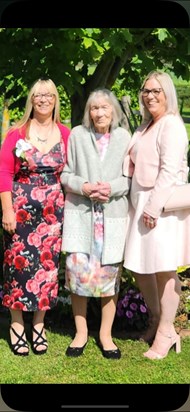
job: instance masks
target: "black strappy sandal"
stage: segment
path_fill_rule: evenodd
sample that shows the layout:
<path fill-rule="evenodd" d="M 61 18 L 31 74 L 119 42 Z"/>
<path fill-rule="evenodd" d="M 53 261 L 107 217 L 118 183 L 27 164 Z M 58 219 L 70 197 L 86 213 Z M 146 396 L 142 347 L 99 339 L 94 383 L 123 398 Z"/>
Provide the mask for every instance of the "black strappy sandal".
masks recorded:
<path fill-rule="evenodd" d="M 21 335 L 18 334 L 15 329 L 11 326 L 10 327 L 14 334 L 18 339 L 14 345 L 11 341 L 11 336 L 10 339 L 10 346 L 12 350 L 15 355 L 24 356 L 28 356 L 29 353 L 29 347 L 25 338 L 23 337 L 25 332 L 24 329 Z M 27 348 L 28 350 L 28 351 L 22 352 L 19 351 L 20 348 Z"/>
<path fill-rule="evenodd" d="M 37 336 L 36 339 L 33 340 L 32 345 L 32 349 L 34 353 L 34 354 L 39 355 L 45 354 L 46 353 L 48 348 L 47 339 L 46 339 L 42 336 L 43 330 L 44 332 L 44 327 L 42 327 L 41 332 L 38 332 L 34 326 L 32 327 L 32 331 L 36 333 Z M 47 347 L 41 350 L 37 350 L 37 347 L 41 345 L 45 346 Z"/>

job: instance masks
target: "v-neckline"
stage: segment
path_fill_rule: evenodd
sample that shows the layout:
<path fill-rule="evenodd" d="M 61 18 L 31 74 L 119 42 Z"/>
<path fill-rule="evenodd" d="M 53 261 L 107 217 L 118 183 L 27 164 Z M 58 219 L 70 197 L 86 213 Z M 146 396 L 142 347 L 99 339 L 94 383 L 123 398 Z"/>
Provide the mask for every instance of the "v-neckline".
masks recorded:
<path fill-rule="evenodd" d="M 45 153 L 44 153 L 40 151 L 41 150 L 37 148 L 34 144 L 30 143 L 33 148 L 36 149 L 37 153 L 38 152 L 43 156 L 47 155 L 51 152 L 53 148 L 57 146 L 57 145 L 61 143 L 61 141 L 56 143 L 49 149 L 49 151 Z"/>

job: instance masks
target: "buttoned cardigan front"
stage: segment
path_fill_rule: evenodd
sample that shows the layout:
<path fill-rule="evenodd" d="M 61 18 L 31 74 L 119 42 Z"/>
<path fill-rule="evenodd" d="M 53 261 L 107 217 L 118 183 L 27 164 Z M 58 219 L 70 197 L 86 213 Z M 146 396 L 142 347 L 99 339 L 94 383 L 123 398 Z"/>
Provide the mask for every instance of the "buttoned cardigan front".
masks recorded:
<path fill-rule="evenodd" d="M 109 182 L 111 189 L 111 195 L 108 203 L 103 203 L 104 225 L 104 241 L 102 259 L 102 264 L 114 264 L 123 260 L 124 248 L 126 236 L 128 213 L 128 202 L 127 195 L 129 191 L 131 180 L 130 178 L 123 176 L 123 162 L 130 140 L 130 135 L 128 131 L 123 128 L 118 127 L 111 132 L 109 145 L 104 160 L 100 159 L 94 132 L 80 125 L 72 129 L 69 139 L 68 150 L 68 162 L 61 175 L 61 180 L 66 194 L 64 216 L 62 250 L 68 252 L 80 252 L 90 254 L 93 240 L 93 201 L 89 198 L 83 195 L 82 187 L 85 182 L 95 183 L 99 181 L 105 182 Z"/>

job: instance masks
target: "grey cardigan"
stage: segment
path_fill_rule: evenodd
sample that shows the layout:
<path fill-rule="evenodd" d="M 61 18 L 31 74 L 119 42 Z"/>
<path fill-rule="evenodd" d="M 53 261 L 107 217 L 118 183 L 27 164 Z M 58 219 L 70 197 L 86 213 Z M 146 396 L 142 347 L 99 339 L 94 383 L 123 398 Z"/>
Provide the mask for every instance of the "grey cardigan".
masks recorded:
<path fill-rule="evenodd" d="M 70 134 L 68 142 L 68 158 L 67 163 L 61 175 L 61 180 L 66 195 L 65 199 L 64 220 L 63 229 L 62 250 L 66 252 L 80 252 L 90 254 L 93 240 L 93 223 L 92 214 L 93 202 L 83 194 L 82 187 L 85 182 L 95 183 L 99 181 L 109 182 L 111 189 L 111 195 L 108 203 L 103 203 L 104 225 L 104 241 L 102 257 L 102 264 L 113 264 L 123 261 L 124 250 L 126 235 L 128 215 L 128 202 L 127 195 L 130 189 L 131 179 L 127 177 L 123 176 L 122 169 L 125 153 L 126 154 L 130 140 L 130 135 L 128 131 L 123 128 L 118 127 L 111 132 L 110 141 L 106 154 L 103 161 L 100 158 L 96 142 L 96 138 L 93 131 L 85 128 L 81 125 L 73 128 Z"/>

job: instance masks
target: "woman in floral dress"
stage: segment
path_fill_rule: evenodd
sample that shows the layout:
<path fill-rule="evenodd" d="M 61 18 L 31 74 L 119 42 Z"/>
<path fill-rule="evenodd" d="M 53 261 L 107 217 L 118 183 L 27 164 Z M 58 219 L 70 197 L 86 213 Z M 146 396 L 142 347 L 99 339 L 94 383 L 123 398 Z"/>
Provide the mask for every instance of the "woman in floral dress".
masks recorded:
<path fill-rule="evenodd" d="M 3 143 L 0 154 L 0 188 L 2 208 L 2 218 L 4 249 L 4 290 L 3 305 L 9 309 L 11 315 L 10 338 L 12 351 L 16 355 L 28 355 L 29 349 L 25 333 L 23 317 L 23 311 L 34 311 L 32 330 L 32 348 L 35 354 L 44 354 L 47 350 L 47 341 L 44 328 L 44 318 L 46 311 L 56 305 L 58 290 L 58 275 L 63 221 L 64 197 L 60 179 L 60 175 L 63 170 L 66 160 L 66 148 L 67 140 L 70 130 L 60 123 L 59 110 L 59 96 L 55 85 L 51 79 L 45 80 L 38 79 L 32 87 L 28 95 L 25 112 L 21 120 L 10 128 Z"/>
<path fill-rule="evenodd" d="M 115 314 L 121 275 L 128 214 L 128 203 L 127 196 L 130 185 L 130 180 L 122 175 L 122 163 L 130 140 L 130 136 L 127 130 L 118 126 L 121 116 L 121 109 L 119 103 L 113 93 L 105 89 L 92 92 L 86 104 L 84 116 L 83 125 L 73 128 L 69 139 L 68 152 L 68 163 L 62 172 L 61 179 L 66 191 L 63 238 L 62 249 L 67 252 L 66 263 L 66 288 L 71 291 L 72 304 L 76 328 L 76 335 L 66 352 L 66 356 L 81 356 L 87 341 L 88 333 L 86 318 L 87 304 L 88 297 L 94 297 L 101 298 L 102 316 L 99 337 L 101 350 L 104 357 L 109 358 L 119 359 L 121 355 L 120 351 L 112 340 L 111 332 Z"/>

